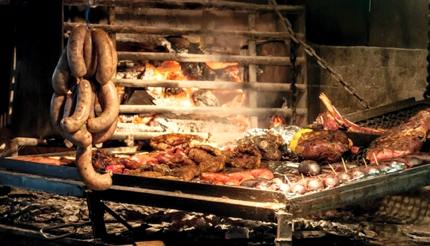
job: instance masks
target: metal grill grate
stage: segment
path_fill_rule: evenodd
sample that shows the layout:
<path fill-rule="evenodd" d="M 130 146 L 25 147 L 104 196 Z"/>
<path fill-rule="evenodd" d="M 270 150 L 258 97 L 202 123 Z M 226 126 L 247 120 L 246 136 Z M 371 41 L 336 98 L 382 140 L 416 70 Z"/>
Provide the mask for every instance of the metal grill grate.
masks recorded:
<path fill-rule="evenodd" d="M 421 110 L 425 109 L 430 107 L 430 105 L 424 104 L 418 104 L 413 107 L 411 107 L 394 112 L 390 112 L 379 116 L 356 122 L 358 125 L 363 126 L 375 128 L 391 128 L 401 124 L 402 123 L 414 115 Z"/>
<path fill-rule="evenodd" d="M 430 108 L 430 100 L 416 101 L 412 98 L 413 99 L 408 99 L 368 110 L 366 110 L 345 115 L 345 117 L 361 126 L 369 127 L 374 128 L 382 128 L 386 129 L 394 127 L 402 123 L 414 115 L 421 110 L 428 108 Z"/>

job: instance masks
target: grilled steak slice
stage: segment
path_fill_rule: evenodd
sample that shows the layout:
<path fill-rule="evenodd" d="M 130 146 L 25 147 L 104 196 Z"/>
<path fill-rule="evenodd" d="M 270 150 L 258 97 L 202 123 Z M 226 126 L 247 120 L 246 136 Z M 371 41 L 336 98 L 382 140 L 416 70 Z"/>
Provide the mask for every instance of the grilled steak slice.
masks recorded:
<path fill-rule="evenodd" d="M 426 110 L 422 110 L 412 117 L 409 120 L 398 126 L 387 130 L 382 136 L 373 141 L 367 151 L 366 158 L 373 163 L 377 161 L 386 161 L 401 157 L 418 152 L 419 152 L 427 138 L 430 127 L 430 111 Z"/>
<path fill-rule="evenodd" d="M 303 133 L 299 139 L 294 151 L 300 158 L 305 159 L 319 161 L 323 161 L 334 162 L 340 159 L 342 155 L 350 149 L 350 142 L 347 136 L 344 132 L 340 131 L 327 131 L 324 130 L 320 131 L 314 131 Z"/>

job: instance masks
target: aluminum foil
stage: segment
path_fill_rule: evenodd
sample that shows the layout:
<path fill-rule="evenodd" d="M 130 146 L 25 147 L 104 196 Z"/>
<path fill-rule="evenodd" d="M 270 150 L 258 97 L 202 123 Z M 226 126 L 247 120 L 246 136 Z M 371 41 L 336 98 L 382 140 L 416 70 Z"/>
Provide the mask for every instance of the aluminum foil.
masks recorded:
<path fill-rule="evenodd" d="M 297 126 L 293 125 L 288 125 L 290 126 L 281 126 L 268 129 L 262 128 L 253 128 L 246 131 L 245 134 L 246 137 L 260 136 L 263 135 L 270 133 L 272 134 L 281 136 L 284 142 L 284 144 L 288 145 L 290 143 L 296 132 L 300 130 L 301 128 Z"/>

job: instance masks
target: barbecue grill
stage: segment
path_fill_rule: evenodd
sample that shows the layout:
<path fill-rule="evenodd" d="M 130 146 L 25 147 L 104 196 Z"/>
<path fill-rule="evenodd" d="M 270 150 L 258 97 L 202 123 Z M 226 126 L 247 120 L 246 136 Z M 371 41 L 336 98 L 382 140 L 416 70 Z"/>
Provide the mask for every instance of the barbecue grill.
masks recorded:
<path fill-rule="evenodd" d="M 115 84 L 129 88 L 156 87 L 243 90 L 247 92 L 248 102 L 246 107 L 197 107 L 185 108 L 174 106 L 136 105 L 120 105 L 121 114 L 166 114 L 194 116 L 205 115 L 223 117 L 239 114 L 252 117 L 251 126 L 258 127 L 258 118 L 278 114 L 290 119 L 295 114 L 306 120 L 297 123 L 306 123 L 309 118 L 307 111 L 306 57 L 302 48 L 298 48 L 295 63 L 298 68 L 296 81 L 258 81 L 258 65 L 271 66 L 292 66 L 291 56 L 264 56 L 257 54 L 257 45 L 260 40 L 283 40 L 289 45 L 289 33 L 282 31 L 258 31 L 256 20 L 260 14 L 273 11 L 273 6 L 265 4 L 253 4 L 241 2 L 193 1 L 160 1 L 64 0 L 64 6 L 108 6 L 108 24 L 90 24 L 107 31 L 114 37 L 117 43 L 121 42 L 120 34 L 126 33 L 160 35 L 200 35 L 204 39 L 222 35 L 244 40 L 247 49 L 238 54 L 199 54 L 167 53 L 122 51 L 118 52 L 120 60 L 142 60 L 161 61 L 174 60 L 180 62 L 234 62 L 239 63 L 245 74 L 242 84 L 230 81 L 172 80 L 167 79 L 157 80 L 117 79 Z M 21 187 L 66 195 L 87 198 L 95 238 L 102 239 L 108 238 L 103 216 L 106 211 L 131 230 L 129 224 L 105 205 L 103 201 L 112 201 L 199 212 L 273 222 L 277 223 L 276 245 L 291 245 L 292 235 L 292 222 L 295 217 L 302 216 L 363 201 L 405 191 L 428 184 L 430 180 L 430 163 L 394 173 L 359 180 L 331 189 L 295 197 L 291 197 L 279 192 L 242 187 L 214 185 L 200 183 L 122 175 L 113 175 L 114 185 L 107 191 L 91 191 L 86 189 L 74 167 L 66 166 L 53 166 L 16 160 L 3 157 L 0 161 L 0 185 Z M 154 27 L 147 23 L 142 26 L 127 24 L 118 17 L 132 12 L 136 15 L 151 13 L 156 16 L 171 17 L 173 15 L 204 18 L 213 11 L 218 14 L 217 9 L 230 12 L 237 16 L 245 16 L 247 25 L 244 30 L 221 30 L 211 27 L 212 23 L 203 22 L 201 27 L 174 26 Z M 390 127 L 399 124 L 419 110 L 429 107 L 429 101 L 416 102 L 412 99 L 397 103 L 352 114 L 346 117 L 364 126 L 379 127 Z M 298 91 L 296 102 L 290 103 L 288 107 L 258 107 L 258 92 L 271 91 L 291 93 Z M 278 9 L 292 20 L 298 37 L 304 40 L 304 7 L 296 5 L 279 5 Z M 117 132 L 112 139 L 148 139 L 166 132 Z M 37 145 L 41 140 L 21 138 L 16 140 L 12 150 L 17 152 L 20 145 Z M 77 23 L 64 20 L 64 31 L 71 30 Z M 0 126 L 8 123 L 10 115 L 5 114 L 0 121 Z M 48 153 L 49 156 L 66 156 L 72 153 Z M 198 134 L 209 134 L 202 132 L 194 132 Z"/>
<path fill-rule="evenodd" d="M 95 237 L 102 239 L 108 236 L 102 215 L 106 212 L 113 214 L 121 223 L 130 226 L 105 205 L 103 201 L 111 201 L 185 210 L 235 217 L 273 222 L 277 222 L 277 234 L 276 241 L 277 245 L 291 245 L 292 229 L 292 222 L 294 218 L 355 203 L 378 198 L 391 194 L 403 192 L 429 184 L 430 176 L 430 164 L 426 164 L 416 167 L 397 172 L 359 180 L 331 189 L 290 198 L 285 193 L 243 187 L 214 185 L 208 184 L 163 179 L 121 175 L 113 175 L 114 185 L 107 191 L 90 191 L 86 189 L 74 167 L 37 164 L 3 157 L 0 161 L 0 185 L 21 187 L 77 197 L 83 197 L 87 199 Z M 356 118 L 363 125 L 370 121 L 374 123 L 384 124 L 386 117 L 395 117 L 398 124 L 407 118 L 411 113 L 421 109 L 430 107 L 430 102 L 426 101 L 416 102 L 413 99 L 349 115 L 351 119 Z M 71 153 L 52 153 L 48 156 L 58 155 L 63 156 Z M 370 118 L 365 118 L 366 113 Z"/>

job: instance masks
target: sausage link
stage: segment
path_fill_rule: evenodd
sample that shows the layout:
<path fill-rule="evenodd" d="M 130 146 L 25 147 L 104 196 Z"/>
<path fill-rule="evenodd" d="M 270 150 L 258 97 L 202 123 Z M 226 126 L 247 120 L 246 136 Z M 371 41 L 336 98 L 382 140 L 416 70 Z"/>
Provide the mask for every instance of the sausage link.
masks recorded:
<path fill-rule="evenodd" d="M 79 25 L 74 28 L 71 33 L 68 40 L 67 49 L 67 56 L 70 69 L 72 75 L 77 78 L 81 78 L 86 75 L 87 71 L 84 56 L 84 44 L 86 35 L 88 31 L 87 27 L 84 25 Z"/>
<path fill-rule="evenodd" d="M 61 115 L 62 110 L 66 97 L 63 95 L 58 95 L 54 93 L 53 93 L 50 104 L 50 116 L 51 124 L 56 131 L 61 134 L 62 134 L 62 130 L 59 126 L 59 123 L 62 117 L 62 113 Z"/>
<path fill-rule="evenodd" d="M 82 79 L 79 84 L 77 90 L 77 96 L 75 109 L 72 115 L 68 117 L 62 119 L 61 124 L 62 128 L 68 132 L 71 133 L 75 132 L 84 125 L 89 116 L 91 105 L 89 105 L 93 102 L 92 97 L 92 90 L 90 82 L 84 79 Z"/>
<path fill-rule="evenodd" d="M 92 141 L 92 137 L 91 133 L 87 130 L 85 126 L 82 126 L 77 132 L 71 133 L 68 132 L 63 130 L 62 132 L 65 138 L 75 145 L 79 147 L 86 147 L 91 145 Z"/>
<path fill-rule="evenodd" d="M 91 78 L 95 73 L 96 68 L 94 64 L 96 56 L 94 50 L 93 52 L 92 36 L 91 38 L 92 35 L 90 30 L 87 30 L 85 37 L 85 39 L 83 49 L 84 63 L 85 61 L 86 68 L 87 74 L 86 72 L 85 78 Z"/>
<path fill-rule="evenodd" d="M 90 111 L 89 115 L 88 120 L 91 119 L 95 118 L 96 117 L 95 112 L 95 103 L 97 96 L 94 85 L 92 83 L 92 101 L 90 107 Z M 88 129 L 88 126 L 87 127 Z"/>
<path fill-rule="evenodd" d="M 111 51 L 112 57 L 113 74 L 114 77 L 115 75 L 117 70 L 118 60 L 117 52 L 116 48 L 113 43 L 112 39 L 109 38 L 108 41 Z"/>
<path fill-rule="evenodd" d="M 87 123 L 88 130 L 93 133 L 97 133 L 107 129 L 117 119 L 119 112 L 119 100 L 115 86 L 113 82 L 109 80 L 109 82 L 101 86 L 100 91 L 101 98 L 103 107 L 102 108 L 103 110 L 99 116 L 95 118 L 89 119 Z"/>
<path fill-rule="evenodd" d="M 89 188 L 93 190 L 106 190 L 112 186 L 112 180 L 111 173 L 101 174 L 96 172 L 92 164 L 92 146 L 84 147 L 78 146 L 76 152 L 76 163 L 78 171 L 82 179 L 85 184 Z"/>
<path fill-rule="evenodd" d="M 102 143 L 110 139 L 110 138 L 114 133 L 115 132 L 118 120 L 116 119 L 106 130 L 96 133 L 93 134 L 92 144 L 97 144 Z"/>
<path fill-rule="evenodd" d="M 59 95 L 65 95 L 69 92 L 69 87 L 70 71 L 67 59 L 67 52 L 65 48 L 62 52 L 62 53 L 54 70 L 52 77 L 52 86 L 55 93 Z"/>
<path fill-rule="evenodd" d="M 65 96 L 65 100 L 63 110 L 63 114 L 62 118 L 65 118 L 70 116 L 71 112 L 73 112 L 73 107 L 76 102 L 75 97 L 77 95 L 73 94 L 68 94 Z"/>
<path fill-rule="evenodd" d="M 96 49 L 97 59 L 97 64 L 96 79 L 100 84 L 104 84 L 111 80 L 113 76 L 114 72 L 113 64 L 112 51 L 110 47 L 109 41 L 109 37 L 106 32 L 100 29 L 94 29 L 92 32 L 92 39 L 94 43 L 94 48 Z"/>

